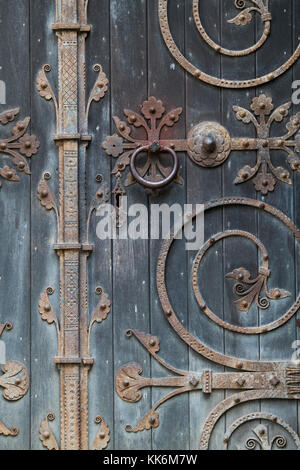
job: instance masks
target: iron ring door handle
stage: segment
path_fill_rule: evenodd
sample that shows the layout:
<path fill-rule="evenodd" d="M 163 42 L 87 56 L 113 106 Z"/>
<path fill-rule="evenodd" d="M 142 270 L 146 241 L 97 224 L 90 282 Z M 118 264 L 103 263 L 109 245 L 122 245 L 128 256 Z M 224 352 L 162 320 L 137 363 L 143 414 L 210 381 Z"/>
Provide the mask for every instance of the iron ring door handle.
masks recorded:
<path fill-rule="evenodd" d="M 138 173 L 135 163 L 138 156 L 141 152 L 151 150 L 151 145 L 147 145 L 138 148 L 133 154 L 130 161 L 130 168 L 133 175 L 137 182 L 143 186 L 150 189 L 158 189 L 166 186 L 173 181 L 178 171 L 179 166 L 179 162 L 178 157 L 175 151 L 170 148 L 165 146 L 161 146 L 159 150 L 169 153 L 172 156 L 173 164 L 172 170 L 169 175 L 165 178 L 161 180 L 156 182 L 147 180 Z"/>

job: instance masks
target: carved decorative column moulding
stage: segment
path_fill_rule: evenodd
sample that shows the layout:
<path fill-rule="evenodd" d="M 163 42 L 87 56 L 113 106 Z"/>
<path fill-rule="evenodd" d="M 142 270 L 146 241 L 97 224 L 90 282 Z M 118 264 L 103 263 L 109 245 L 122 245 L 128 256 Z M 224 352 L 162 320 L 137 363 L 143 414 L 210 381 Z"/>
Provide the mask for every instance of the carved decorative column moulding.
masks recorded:
<path fill-rule="evenodd" d="M 26 366 L 19 362 L 15 361 L 9 361 L 2 365 L 2 369 L 3 375 L 0 376 L 0 385 L 3 389 L 2 395 L 6 400 L 11 401 L 16 401 L 22 399 L 26 394 L 29 388 L 29 375 Z M 13 427 L 10 429 L 7 427 L 0 421 L 0 435 L 9 436 L 13 437 L 18 435 L 19 431 L 17 427 Z M 10 331 L 13 327 L 9 321 L 5 323 L 0 325 L 0 338 L 5 330 Z"/>
<path fill-rule="evenodd" d="M 59 156 L 59 196 L 57 204 L 48 184 L 52 176 L 46 171 L 38 189 L 38 196 L 42 205 L 46 210 L 55 212 L 57 220 L 57 242 L 54 246 L 60 260 L 60 315 L 56 316 L 49 297 L 55 293 L 50 286 L 40 295 L 39 310 L 43 320 L 56 326 L 58 338 L 58 355 L 53 359 L 60 371 L 60 416 L 61 438 L 58 444 L 49 426 L 49 422 L 55 418 L 50 412 L 40 426 L 40 438 L 45 448 L 52 449 L 73 450 L 88 449 L 88 373 L 93 364 L 93 359 L 90 354 L 90 336 L 93 324 L 105 320 L 110 311 L 110 300 L 101 287 L 96 287 L 96 294 L 100 296 L 99 303 L 89 323 L 87 291 L 87 260 L 94 247 L 88 243 L 89 220 L 92 213 L 107 198 L 107 191 L 103 182 L 92 202 L 88 215 L 85 210 L 85 201 L 79 200 L 79 186 L 85 179 L 85 168 L 86 150 L 91 138 L 88 132 L 88 114 L 91 103 L 103 98 L 107 89 L 108 81 L 100 65 L 96 64 L 93 70 L 99 75 L 87 101 L 86 96 L 85 71 L 85 39 L 91 28 L 87 23 L 88 0 L 56 0 L 57 18 L 52 27 L 58 39 L 58 100 L 47 78 L 47 74 L 51 69 L 50 65 L 44 65 L 37 78 L 37 89 L 43 98 L 54 103 L 57 121 L 57 133 L 52 137 L 58 146 Z M 108 427 L 100 416 L 94 420 L 100 427 L 93 445 L 93 449 L 102 449 L 106 447 L 110 439 Z"/>

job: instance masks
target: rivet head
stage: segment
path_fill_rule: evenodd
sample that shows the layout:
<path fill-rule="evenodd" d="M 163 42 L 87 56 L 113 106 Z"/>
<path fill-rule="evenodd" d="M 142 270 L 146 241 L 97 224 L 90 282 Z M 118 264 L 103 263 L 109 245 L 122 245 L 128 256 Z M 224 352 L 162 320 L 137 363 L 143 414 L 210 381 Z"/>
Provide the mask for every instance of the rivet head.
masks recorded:
<path fill-rule="evenodd" d="M 119 126 L 119 129 L 122 133 L 125 129 L 125 126 L 126 125 L 122 124 Z"/>
<path fill-rule="evenodd" d="M 167 309 L 166 311 L 166 315 L 169 316 L 171 316 L 172 312 L 172 310 L 171 309 Z"/>
<path fill-rule="evenodd" d="M 154 114 L 156 110 L 155 107 L 150 107 L 149 111 L 150 111 L 151 114 Z"/>
<path fill-rule="evenodd" d="M 199 381 L 196 377 L 192 377 L 189 381 L 189 382 L 192 387 L 196 387 L 198 385 Z"/>
<path fill-rule="evenodd" d="M 156 344 L 156 343 L 155 339 L 151 338 L 149 342 L 150 346 L 155 346 Z"/>
<path fill-rule="evenodd" d="M 269 144 L 268 140 L 264 140 L 262 143 L 262 145 L 265 149 L 266 148 L 270 145 Z"/>
<path fill-rule="evenodd" d="M 242 281 L 244 278 L 244 276 L 241 272 L 238 276 L 238 279 Z"/>
<path fill-rule="evenodd" d="M 101 431 L 99 434 L 99 437 L 102 439 L 104 439 L 106 436 L 105 432 Z"/>
<path fill-rule="evenodd" d="M 7 146 L 5 142 L 1 142 L 0 147 L 1 150 L 5 150 Z"/>
<path fill-rule="evenodd" d="M 262 427 L 261 426 L 258 430 L 259 435 L 263 436 L 265 433 L 265 429 Z"/>
<path fill-rule="evenodd" d="M 237 396 L 234 400 L 234 401 L 236 404 L 240 403 L 240 398 L 238 397 Z"/>
<path fill-rule="evenodd" d="M 21 382 L 20 378 L 16 378 L 15 382 L 15 386 L 16 384 L 17 386 L 21 384 Z"/>
<path fill-rule="evenodd" d="M 12 117 L 13 117 L 11 113 L 6 113 L 5 117 L 7 117 L 5 118 L 9 120 L 12 119 Z"/>
<path fill-rule="evenodd" d="M 176 119 L 176 115 L 175 114 L 171 114 L 170 116 L 170 120 L 173 121 L 177 120 Z"/>
<path fill-rule="evenodd" d="M 44 308 L 44 309 L 46 312 L 50 312 L 51 310 L 51 305 L 50 304 L 46 304 Z"/>
<path fill-rule="evenodd" d="M 209 134 L 205 136 L 202 142 L 203 147 L 206 152 L 209 153 L 213 153 L 216 149 L 217 144 L 216 141 L 215 137 L 211 134 Z"/>
<path fill-rule="evenodd" d="M 41 83 L 41 87 L 42 89 L 46 89 L 48 85 L 46 81 L 42 81 Z"/>
<path fill-rule="evenodd" d="M 29 140 L 25 142 L 25 146 L 26 148 L 30 148 L 31 147 L 31 143 Z"/>
<path fill-rule="evenodd" d="M 41 191 L 41 194 L 42 198 L 46 198 L 49 194 L 49 191 L 46 189 L 45 189 Z"/>
<path fill-rule="evenodd" d="M 280 382 L 280 380 L 275 376 L 273 376 L 270 380 L 271 386 L 272 384 L 275 388 Z"/>
<path fill-rule="evenodd" d="M 156 421 L 156 420 L 155 416 L 150 416 L 149 419 L 149 423 L 152 425 L 154 425 Z"/>
<path fill-rule="evenodd" d="M 102 311 L 106 310 L 107 306 L 104 302 L 103 304 L 101 304 L 100 308 Z"/>
<path fill-rule="evenodd" d="M 128 379 L 124 379 L 123 384 L 125 387 L 129 387 L 130 384 Z"/>
<path fill-rule="evenodd" d="M 43 436 L 45 439 L 49 439 L 50 435 L 49 431 L 45 431 L 43 434 Z"/>
<path fill-rule="evenodd" d="M 243 307 L 246 308 L 248 307 L 248 302 L 247 301 L 243 301 L 242 304 Z"/>
<path fill-rule="evenodd" d="M 13 177 L 13 173 L 10 169 L 9 171 L 7 171 L 6 175 L 8 179 L 11 179 Z"/>
<path fill-rule="evenodd" d="M 130 121 L 133 123 L 136 122 L 136 116 L 135 115 L 131 115 L 130 117 Z"/>
<path fill-rule="evenodd" d="M 24 162 L 20 162 L 18 165 L 19 170 L 24 170 L 25 166 L 25 163 Z"/>
<path fill-rule="evenodd" d="M 242 362 L 238 362 L 237 364 L 237 368 L 240 369 L 244 368 L 243 367 L 243 363 Z"/>

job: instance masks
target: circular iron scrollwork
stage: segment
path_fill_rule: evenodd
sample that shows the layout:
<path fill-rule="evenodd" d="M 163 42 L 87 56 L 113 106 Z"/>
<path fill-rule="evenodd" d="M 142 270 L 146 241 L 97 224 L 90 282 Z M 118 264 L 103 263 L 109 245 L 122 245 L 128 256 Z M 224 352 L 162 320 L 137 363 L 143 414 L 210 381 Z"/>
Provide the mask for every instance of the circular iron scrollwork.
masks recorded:
<path fill-rule="evenodd" d="M 288 311 L 280 318 L 274 322 L 257 327 L 249 327 L 245 328 L 225 322 L 214 314 L 205 303 L 198 286 L 197 273 L 201 260 L 209 248 L 225 237 L 238 236 L 252 240 L 258 247 L 261 252 L 263 264 L 260 268 L 258 278 L 250 280 L 250 273 L 244 268 L 235 269 L 232 273 L 228 273 L 227 277 L 231 277 L 239 282 L 236 286 L 236 294 L 241 297 L 236 303 L 241 310 L 247 312 L 255 299 L 260 308 L 267 308 L 269 304 L 269 299 L 277 300 L 290 296 L 289 292 L 277 288 L 268 290 L 267 279 L 270 273 L 268 266 L 268 255 L 264 246 L 254 235 L 238 230 L 231 230 L 217 235 L 210 239 L 200 250 L 195 259 L 193 269 L 193 286 L 197 301 L 202 311 L 213 321 L 226 329 L 245 334 L 258 334 L 268 332 L 283 325 L 300 309 L 300 295 Z M 178 232 L 171 234 L 163 243 L 157 265 L 157 285 L 160 301 L 166 317 L 174 330 L 189 346 L 202 355 L 215 362 L 235 368 L 254 370 L 265 367 L 263 362 L 259 364 L 244 360 L 241 364 L 236 358 L 218 353 L 205 346 L 184 328 L 170 302 L 166 285 L 166 265 L 169 252 Z M 291 220 L 282 212 L 270 205 L 259 201 L 245 198 L 224 198 L 205 204 L 204 212 L 214 208 L 235 205 L 241 205 L 260 209 L 270 214 L 282 222 L 294 236 L 299 243 L 300 239 L 300 232 Z M 264 286 L 266 298 L 261 298 L 259 294 Z"/>
<path fill-rule="evenodd" d="M 187 59 L 180 51 L 175 42 L 171 33 L 168 18 L 168 0 L 159 0 L 159 7 L 158 5 L 160 27 L 163 38 L 170 52 L 176 61 L 188 72 L 203 82 L 219 87 L 226 88 L 246 88 L 258 86 L 267 83 L 283 74 L 296 62 L 300 55 L 300 44 L 290 58 L 283 64 L 275 70 L 261 77 L 245 80 L 231 80 L 214 77 L 204 72 L 187 60 Z M 224 54 L 230 50 L 219 48 L 217 44 L 213 43 L 204 31 L 201 23 L 199 15 L 197 20 L 196 6 L 198 8 L 198 1 L 194 0 L 194 14 L 196 17 L 196 25 L 198 22 L 198 28 L 202 33 L 202 37 L 216 50 Z M 248 53 L 253 52 L 265 42 L 266 28 L 261 40 L 262 43 L 259 42 L 247 51 L 242 51 Z M 264 16 L 262 13 L 262 20 L 266 19 L 266 27 L 270 19 L 266 11 Z M 244 11 L 245 18 L 242 22 L 247 20 L 252 13 Z M 230 51 L 232 56 L 244 55 L 237 51 Z M 236 4 L 244 8 L 244 2 L 236 2 Z M 241 20 L 241 14 L 236 19 L 237 22 Z"/>
<path fill-rule="evenodd" d="M 288 424 L 280 418 L 274 415 L 261 412 L 253 412 L 237 419 L 229 428 L 223 438 L 223 450 L 228 450 L 228 446 L 233 433 L 241 426 L 245 423 L 248 423 L 255 420 L 261 420 L 268 421 L 272 423 L 275 423 L 285 430 L 291 437 L 297 449 L 300 449 L 300 438 L 290 425 Z M 270 432 L 269 426 L 262 423 L 254 427 L 252 430 L 253 435 L 250 436 L 245 443 L 245 449 L 252 450 L 274 450 L 277 446 L 277 449 L 284 449 L 287 445 L 287 438 L 283 435 L 279 434 L 272 436 Z"/>
<path fill-rule="evenodd" d="M 256 244 L 261 253 L 263 264 L 259 269 L 259 273 L 256 279 L 251 280 L 250 274 L 246 269 L 242 268 L 235 269 L 232 273 L 228 273 L 226 277 L 230 277 L 239 282 L 235 286 L 235 293 L 241 298 L 235 302 L 241 311 L 248 312 L 255 299 L 257 306 L 261 309 L 267 309 L 270 305 L 270 299 L 277 300 L 290 296 L 289 292 L 277 288 L 269 290 L 267 286 L 267 281 L 270 274 L 269 265 L 269 259 L 267 251 L 263 244 L 253 234 L 239 230 L 230 230 L 221 233 L 208 241 L 199 251 L 194 261 L 192 278 L 193 282 L 193 287 L 196 299 L 203 312 L 213 321 L 225 329 L 239 333 L 248 334 L 259 334 L 271 331 L 283 325 L 296 313 L 300 306 L 300 296 L 288 311 L 276 321 L 257 327 L 243 327 L 231 324 L 221 319 L 207 306 L 201 293 L 198 283 L 197 276 L 201 262 L 211 246 L 224 239 L 230 237 L 242 237 L 251 241 Z M 260 297 L 260 292 L 264 286 L 266 297 Z"/>
<path fill-rule="evenodd" d="M 235 3 L 236 8 L 243 10 L 234 18 L 228 21 L 229 23 L 233 23 L 239 26 L 244 26 L 252 21 L 252 12 L 257 12 L 259 13 L 264 24 L 264 30 L 259 40 L 252 46 L 243 50 L 231 50 L 222 47 L 211 39 L 205 30 L 200 19 L 199 8 L 200 0 L 193 0 L 193 12 L 195 23 L 200 34 L 207 44 L 215 50 L 215 51 L 228 56 L 239 57 L 248 55 L 256 51 L 265 43 L 269 36 L 271 27 L 271 15 L 268 10 L 268 6 L 264 4 L 263 0 L 259 0 L 258 2 L 251 0 L 254 6 L 246 8 L 245 1 L 240 1 L 236 0 Z"/>

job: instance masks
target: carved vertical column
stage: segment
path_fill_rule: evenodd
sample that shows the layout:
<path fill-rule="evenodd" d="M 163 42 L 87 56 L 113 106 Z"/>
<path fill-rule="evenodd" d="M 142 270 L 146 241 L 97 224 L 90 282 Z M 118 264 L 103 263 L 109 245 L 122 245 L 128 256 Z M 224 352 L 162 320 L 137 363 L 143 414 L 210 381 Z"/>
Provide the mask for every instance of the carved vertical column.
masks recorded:
<path fill-rule="evenodd" d="M 87 275 L 87 259 L 93 247 L 89 243 L 88 230 L 91 214 L 104 199 L 105 191 L 99 190 L 92 203 L 88 214 L 86 207 L 85 169 L 86 149 L 91 138 L 88 134 L 88 114 L 91 103 L 104 97 L 107 87 L 108 81 L 100 65 L 96 64 L 93 69 L 99 74 L 95 84 L 86 103 L 85 60 L 85 43 L 90 27 L 87 23 L 87 12 L 88 0 L 56 0 L 56 23 L 51 26 L 58 38 L 58 85 L 59 95 L 57 101 L 46 75 L 52 68 L 48 65 L 44 65 L 37 78 L 37 88 L 41 96 L 47 100 L 53 100 L 55 106 L 57 119 L 57 132 L 54 139 L 59 149 L 59 201 L 58 208 L 47 183 L 45 174 L 38 188 L 38 196 L 42 205 L 48 210 L 54 210 L 57 216 L 58 226 L 58 242 L 54 247 L 60 259 L 60 318 L 57 317 L 48 297 L 54 292 L 51 287 L 41 294 L 39 309 L 43 320 L 56 324 L 58 335 L 58 356 L 54 359 L 60 371 L 61 433 L 60 449 L 65 450 L 85 450 L 89 448 L 88 429 L 88 374 L 94 360 L 90 357 L 89 339 L 93 324 L 105 320 L 110 310 L 110 301 L 100 288 L 101 294 L 100 301 L 89 323 Z M 54 415 L 49 413 L 40 426 L 40 438 L 44 446 L 49 449 L 60 448 L 47 422 L 54 419 Z M 100 426 L 92 447 L 96 449 L 104 449 L 109 441 L 109 428 L 99 415 L 95 420 Z"/>

